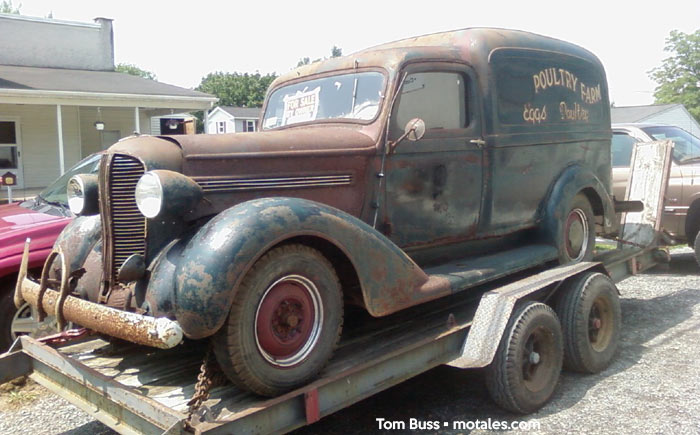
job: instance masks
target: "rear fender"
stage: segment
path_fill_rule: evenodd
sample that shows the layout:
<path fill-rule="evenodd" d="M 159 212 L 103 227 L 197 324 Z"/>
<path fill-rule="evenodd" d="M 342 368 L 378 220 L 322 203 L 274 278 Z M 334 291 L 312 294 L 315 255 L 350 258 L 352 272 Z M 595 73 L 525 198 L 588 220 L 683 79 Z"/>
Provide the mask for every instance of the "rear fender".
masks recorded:
<path fill-rule="evenodd" d="M 287 239 L 300 236 L 311 236 L 324 239 L 336 246 L 349 258 L 357 273 L 367 309 L 375 317 L 395 311 L 397 306 L 408 305 L 414 297 L 414 290 L 426 282 L 429 278 L 404 252 L 376 230 L 358 219 L 337 209 L 315 202 L 294 198 L 266 198 L 245 202 L 224 211 L 201 228 L 187 244 L 176 271 L 175 316 L 189 338 L 203 338 L 216 332 L 224 323 L 240 282 L 254 262 L 271 248 Z"/>
<path fill-rule="evenodd" d="M 585 192 L 594 207 L 592 199 L 598 200 L 602 207 L 604 234 L 615 234 L 618 230 L 619 224 L 615 217 L 614 204 L 610 195 L 602 183 L 592 171 L 580 165 L 571 165 L 564 170 L 557 179 L 550 192 L 542 212 L 543 220 L 541 227 L 546 232 L 556 229 L 563 216 L 568 212 L 567 207 L 571 200 L 580 192 Z M 589 196 L 594 195 L 598 198 L 593 198 Z"/>

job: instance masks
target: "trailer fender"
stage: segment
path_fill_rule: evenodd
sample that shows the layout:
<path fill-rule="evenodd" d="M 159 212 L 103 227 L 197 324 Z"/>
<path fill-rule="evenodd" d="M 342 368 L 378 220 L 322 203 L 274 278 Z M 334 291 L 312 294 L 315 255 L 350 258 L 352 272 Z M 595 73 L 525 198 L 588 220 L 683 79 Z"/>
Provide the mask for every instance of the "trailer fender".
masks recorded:
<path fill-rule="evenodd" d="M 288 239 L 301 236 L 317 237 L 332 243 L 346 255 L 356 271 L 368 311 L 375 316 L 386 314 L 399 304 L 411 299 L 414 291 L 428 280 L 428 276 L 399 248 L 377 231 L 357 218 L 334 208 L 308 200 L 279 197 L 253 200 L 239 204 L 222 212 L 202 227 L 186 245 L 176 271 L 174 312 L 186 336 L 196 339 L 212 335 L 221 327 L 226 318 L 240 282 L 250 267 L 269 249 Z"/>
<path fill-rule="evenodd" d="M 592 171 L 579 165 L 570 165 L 559 176 L 553 185 L 545 202 L 541 215 L 543 219 L 541 226 L 546 236 L 556 238 L 556 229 L 563 216 L 569 211 L 565 209 L 569 203 L 579 192 L 583 192 L 588 198 L 591 205 L 596 212 L 602 211 L 603 221 L 603 234 L 613 234 L 617 232 L 619 225 L 615 217 L 615 210 L 613 200 L 604 185 Z"/>

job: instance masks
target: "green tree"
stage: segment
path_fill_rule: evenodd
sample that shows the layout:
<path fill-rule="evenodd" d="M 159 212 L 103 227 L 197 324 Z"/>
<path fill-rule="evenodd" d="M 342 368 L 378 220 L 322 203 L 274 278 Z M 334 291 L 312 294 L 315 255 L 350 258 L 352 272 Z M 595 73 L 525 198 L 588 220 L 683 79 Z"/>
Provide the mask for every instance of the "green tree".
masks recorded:
<path fill-rule="evenodd" d="M 321 61 L 326 59 L 328 58 L 319 58 L 312 61 L 311 61 L 309 57 L 305 57 L 300 59 L 297 63 L 296 67 L 298 67 Z M 334 45 L 331 50 L 331 58 L 340 57 L 342 56 L 342 49 Z"/>
<path fill-rule="evenodd" d="M 126 63 L 120 63 L 115 67 L 115 71 L 132 75 L 152 80 L 158 80 L 155 74 L 149 71 L 144 70 L 140 68 L 135 65 Z"/>
<path fill-rule="evenodd" d="M 655 89 L 654 95 L 656 103 L 682 103 L 695 118 L 700 122 L 700 30 L 687 34 L 673 29 L 667 39 L 664 50 L 673 54 L 663 61 L 662 65 L 650 71 L 649 75 L 658 85 Z"/>
<path fill-rule="evenodd" d="M 11 14 L 20 14 L 20 10 L 22 6 L 21 2 L 15 7 L 13 4 L 12 0 L 3 0 L 1 1 L 0 2 L 0 13 Z"/>
<path fill-rule="evenodd" d="M 262 75 L 258 72 L 253 74 L 245 73 L 232 73 L 216 72 L 209 74 L 202 79 L 196 90 L 214 95 L 219 98 L 219 104 L 225 106 L 250 107 L 261 107 L 268 87 L 277 76 L 273 74 Z"/>

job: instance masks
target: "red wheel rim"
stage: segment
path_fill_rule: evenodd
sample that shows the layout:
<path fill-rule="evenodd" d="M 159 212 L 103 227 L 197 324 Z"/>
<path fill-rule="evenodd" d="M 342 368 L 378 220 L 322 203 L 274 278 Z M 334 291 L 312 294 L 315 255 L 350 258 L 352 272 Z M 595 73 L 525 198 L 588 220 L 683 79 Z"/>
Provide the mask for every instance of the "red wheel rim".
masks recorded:
<path fill-rule="evenodd" d="M 321 324 L 322 314 L 319 294 L 314 284 L 308 279 L 294 275 L 279 279 L 267 289 L 258 306 L 256 317 L 256 340 L 258 348 L 265 359 L 272 364 L 287 367 L 297 364 L 306 358 L 317 342 Z"/>

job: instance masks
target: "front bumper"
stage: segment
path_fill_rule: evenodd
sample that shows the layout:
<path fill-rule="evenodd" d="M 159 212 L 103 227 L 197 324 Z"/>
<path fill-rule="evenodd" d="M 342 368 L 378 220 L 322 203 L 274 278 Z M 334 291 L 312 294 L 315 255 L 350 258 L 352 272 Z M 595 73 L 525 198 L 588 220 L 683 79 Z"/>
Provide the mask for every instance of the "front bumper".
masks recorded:
<path fill-rule="evenodd" d="M 54 250 L 47 260 L 42 273 L 41 283 L 36 283 L 27 277 L 27 271 L 30 241 L 28 238 L 25 247 L 14 297 L 16 307 L 21 306 L 25 301 L 37 309 L 41 318 L 47 313 L 55 313 L 60 327 L 66 321 L 71 321 L 91 330 L 135 343 L 158 348 L 172 348 L 183 340 L 183 332 L 178 322 L 163 317 L 157 318 L 120 310 L 78 298 L 68 294 L 67 269 L 60 250 Z M 59 291 L 49 289 L 48 270 L 56 257 L 60 257 L 63 264 Z"/>

